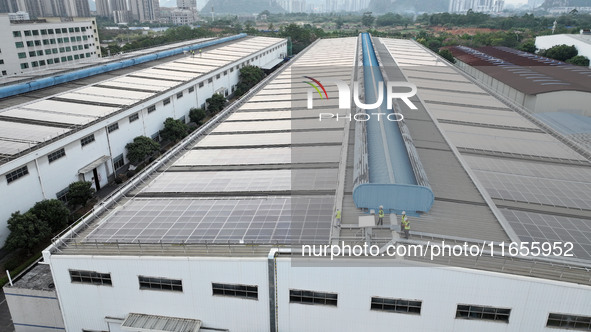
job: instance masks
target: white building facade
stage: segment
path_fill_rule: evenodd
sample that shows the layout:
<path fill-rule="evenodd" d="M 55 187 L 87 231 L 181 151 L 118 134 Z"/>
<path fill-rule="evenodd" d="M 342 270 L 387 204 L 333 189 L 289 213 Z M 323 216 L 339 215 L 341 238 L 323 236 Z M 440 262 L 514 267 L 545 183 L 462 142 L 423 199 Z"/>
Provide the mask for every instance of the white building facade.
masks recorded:
<path fill-rule="evenodd" d="M 540 50 L 546 50 L 558 45 L 562 45 L 563 44 L 576 47 L 578 51 L 578 55 L 584 56 L 591 60 L 591 34 L 585 34 L 582 30 L 580 34 L 562 34 L 542 36 L 538 36 L 535 41 L 536 47 Z"/>
<path fill-rule="evenodd" d="M 59 68 L 65 64 L 71 64 L 81 60 L 95 59 L 100 57 L 100 42 L 98 37 L 96 20 L 92 18 L 75 18 L 71 20 L 63 21 L 59 18 L 48 18 L 31 23 L 21 23 L 11 22 L 6 15 L 0 15 L 0 27 L 4 32 L 0 37 L 0 49 L 2 49 L 0 69 L 2 76 L 16 75 L 28 73 L 43 69 L 55 67 Z"/>

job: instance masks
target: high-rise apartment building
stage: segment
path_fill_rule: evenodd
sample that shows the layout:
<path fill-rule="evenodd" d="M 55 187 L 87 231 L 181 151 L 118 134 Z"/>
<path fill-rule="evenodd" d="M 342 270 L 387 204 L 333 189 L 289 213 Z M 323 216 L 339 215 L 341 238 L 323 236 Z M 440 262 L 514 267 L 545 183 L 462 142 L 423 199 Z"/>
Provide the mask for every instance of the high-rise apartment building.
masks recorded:
<path fill-rule="evenodd" d="M 152 21 L 158 19 L 159 5 L 159 0 L 130 0 L 129 4 L 131 13 L 133 19 L 141 22 L 148 21 Z"/>

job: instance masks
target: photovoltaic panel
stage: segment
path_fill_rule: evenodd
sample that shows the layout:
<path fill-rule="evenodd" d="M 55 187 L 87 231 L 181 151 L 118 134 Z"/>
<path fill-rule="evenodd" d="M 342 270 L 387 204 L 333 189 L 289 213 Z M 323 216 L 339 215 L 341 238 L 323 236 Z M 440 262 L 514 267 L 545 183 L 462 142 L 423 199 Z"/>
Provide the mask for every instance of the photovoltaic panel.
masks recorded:
<path fill-rule="evenodd" d="M 85 238 L 85 242 L 116 243 L 184 243 L 188 244 L 209 243 L 257 243 L 261 244 L 278 243 L 285 244 L 308 243 L 327 243 L 329 238 L 334 200 L 334 196 L 298 196 L 294 197 L 268 197 L 260 198 L 254 197 L 243 199 L 234 198 L 220 199 L 134 199 L 109 216 Z"/>
<path fill-rule="evenodd" d="M 265 146 L 299 144 L 328 143 L 336 144 L 342 142 L 343 133 L 338 131 L 313 131 L 309 132 L 300 132 L 296 135 L 289 132 L 267 133 L 237 134 L 232 134 L 208 135 L 198 142 L 194 147 L 232 147 Z"/>
<path fill-rule="evenodd" d="M 256 165 L 287 164 L 292 162 L 292 154 L 297 158 L 297 162 L 302 163 L 318 163 L 339 162 L 341 146 L 312 146 L 310 147 L 300 147 L 290 148 L 286 147 L 276 148 L 244 149 L 217 149 L 195 150 L 189 151 L 173 164 L 173 166 L 214 166 L 237 165 Z"/>
<path fill-rule="evenodd" d="M 590 260 L 591 258 L 591 220 L 538 213 L 520 211 L 508 209 L 501 209 L 501 211 L 522 242 L 548 242 L 552 244 L 556 242 L 573 242 L 573 247 L 572 252 L 576 258 Z M 559 246 L 564 249 L 563 245 Z"/>
<path fill-rule="evenodd" d="M 264 170 L 189 172 L 166 172 L 160 175 L 142 190 L 143 193 L 165 192 L 170 193 L 180 192 L 187 193 L 209 193 L 248 192 L 260 192 L 302 190 L 312 191 L 317 190 L 336 190 L 336 184 L 337 168 L 333 169 L 308 169 L 286 170 Z"/>
<path fill-rule="evenodd" d="M 482 171 L 474 171 L 479 180 L 493 198 L 498 198 L 511 201 L 516 201 L 555 206 L 567 207 L 591 210 L 591 182 L 578 182 L 553 179 L 546 179 L 542 178 Z"/>

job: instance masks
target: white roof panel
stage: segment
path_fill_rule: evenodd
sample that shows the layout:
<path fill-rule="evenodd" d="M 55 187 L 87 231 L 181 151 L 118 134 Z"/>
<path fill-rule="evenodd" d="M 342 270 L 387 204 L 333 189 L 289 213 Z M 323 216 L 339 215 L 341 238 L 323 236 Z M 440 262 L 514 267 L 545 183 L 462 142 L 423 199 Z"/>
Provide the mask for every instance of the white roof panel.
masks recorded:
<path fill-rule="evenodd" d="M 51 122 L 58 123 L 63 123 L 77 125 L 82 125 L 94 121 L 98 117 L 92 117 L 54 112 L 47 111 L 26 109 L 21 108 L 17 108 L 0 112 L 0 115 L 5 117 L 25 119 L 33 119 L 41 121 Z"/>
<path fill-rule="evenodd" d="M 50 100 L 42 100 L 23 106 L 27 108 L 35 109 L 67 114 L 74 114 L 93 117 L 98 117 L 105 116 L 119 110 L 119 107 L 112 107 L 93 105 L 88 105 L 75 102 L 76 101 L 69 102 Z"/>

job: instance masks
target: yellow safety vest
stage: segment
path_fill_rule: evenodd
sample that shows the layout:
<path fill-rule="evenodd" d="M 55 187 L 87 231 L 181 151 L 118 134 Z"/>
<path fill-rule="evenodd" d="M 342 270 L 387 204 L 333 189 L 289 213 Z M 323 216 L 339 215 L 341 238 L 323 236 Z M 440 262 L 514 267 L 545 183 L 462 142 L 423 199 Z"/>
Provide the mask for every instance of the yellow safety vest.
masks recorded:
<path fill-rule="evenodd" d="M 378 216 L 381 218 L 385 217 L 384 216 L 384 211 L 381 209 L 380 208 Z"/>
<path fill-rule="evenodd" d="M 336 219 L 341 219 L 341 212 L 339 209 L 336 213 Z"/>
<path fill-rule="evenodd" d="M 410 230 L 410 225 L 409 223 L 406 215 L 403 215 L 402 217 L 402 221 L 401 221 L 404 226 L 404 229 L 409 230 Z"/>

